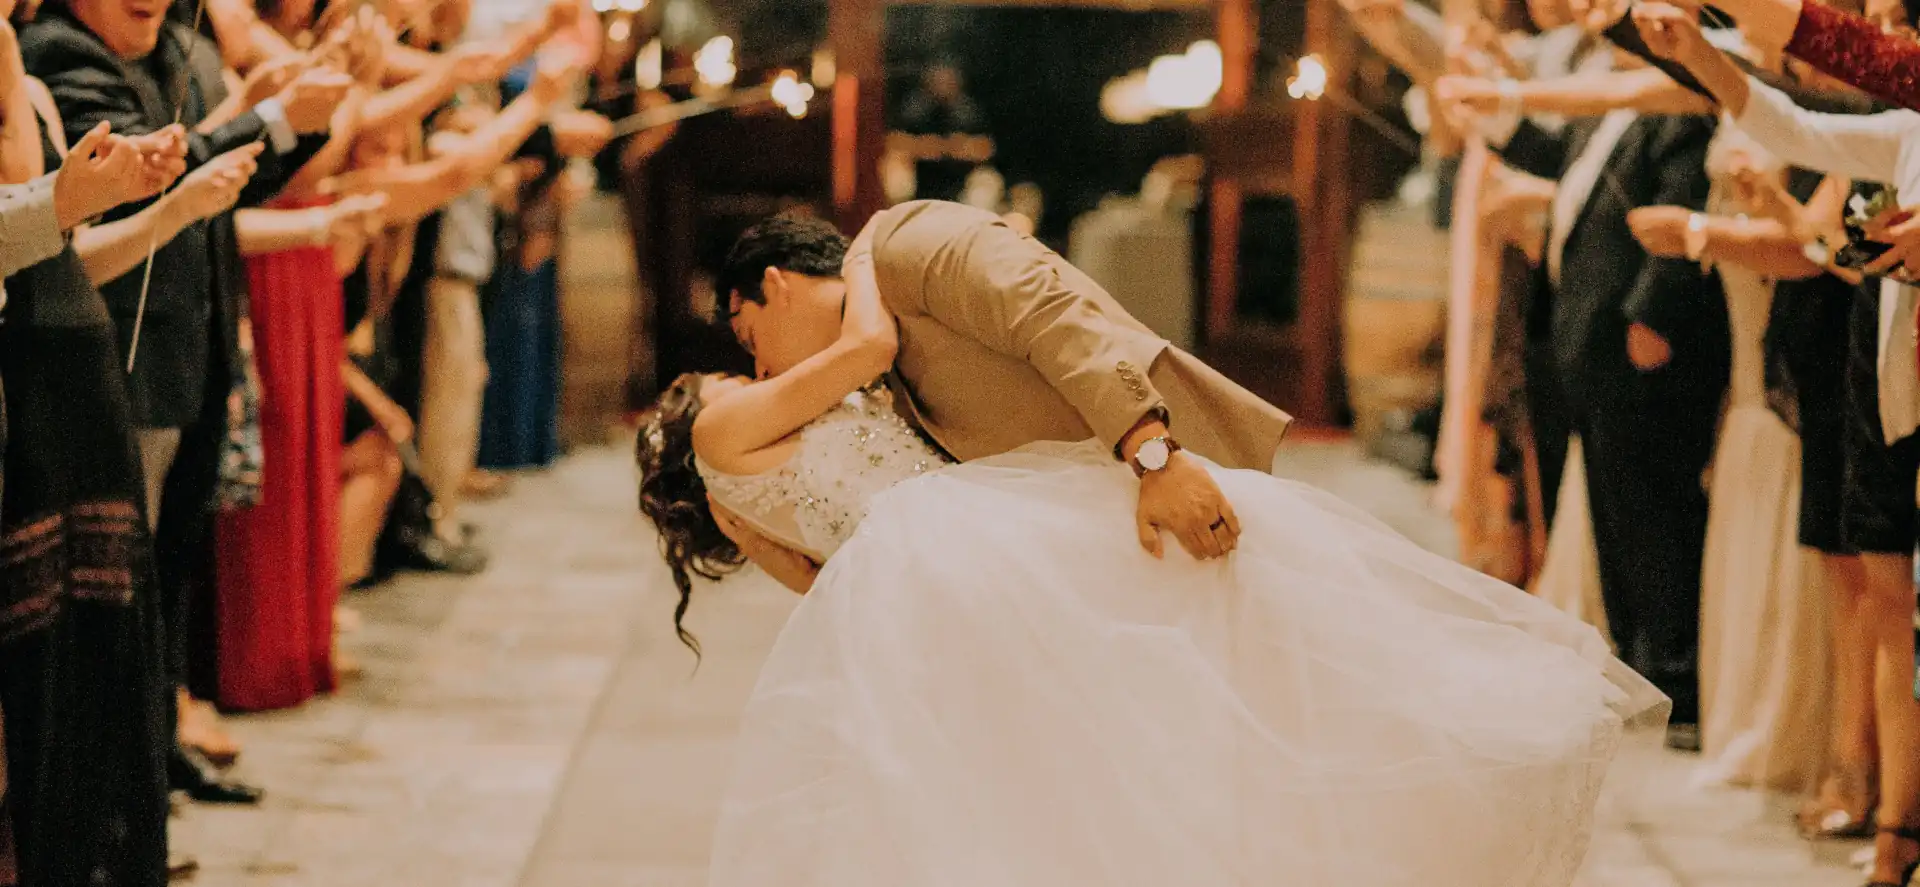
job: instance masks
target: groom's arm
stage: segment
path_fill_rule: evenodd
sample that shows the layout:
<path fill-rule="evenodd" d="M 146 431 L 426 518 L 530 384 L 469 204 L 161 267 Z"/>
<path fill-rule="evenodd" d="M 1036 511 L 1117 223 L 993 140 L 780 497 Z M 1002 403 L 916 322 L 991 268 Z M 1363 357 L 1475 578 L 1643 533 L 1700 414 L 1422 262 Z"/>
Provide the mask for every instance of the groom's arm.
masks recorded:
<path fill-rule="evenodd" d="M 924 313 L 947 328 L 998 353 L 1028 363 L 1068 402 L 1102 441 L 1118 450 L 1124 439 L 1150 417 L 1165 418 L 1164 401 L 1149 377 L 1152 366 L 1169 345 L 1063 279 L 1044 246 L 1002 223 L 980 224 L 978 211 L 968 210 L 953 223 L 966 229 L 958 232 L 933 214 L 961 211 L 960 207 L 928 207 L 893 231 L 889 238 L 946 237 L 930 267 L 905 269 L 919 284 L 887 295 L 904 312 Z M 871 254 L 876 245 L 869 230 L 856 239 L 849 253 L 848 266 Z M 903 275 L 897 271 L 881 275 L 883 289 Z"/>
<path fill-rule="evenodd" d="M 1122 461 L 1130 461 L 1142 443 L 1155 437 L 1170 437 L 1166 404 L 1149 377 L 1152 367 L 1170 344 L 1139 326 L 1086 276 L 1054 260 L 1047 248 L 998 221 L 983 225 L 978 211 L 932 206 L 920 210 L 928 215 L 903 222 L 890 236 L 942 238 L 935 250 L 906 252 L 933 255 L 929 266 L 900 269 L 914 281 L 894 298 L 910 295 L 918 302 L 903 307 L 924 313 L 956 333 L 1033 367 Z M 1236 546 L 1240 530 L 1237 516 L 1208 471 L 1198 459 L 1179 451 L 1160 469 L 1143 473 L 1135 515 L 1140 544 L 1157 558 L 1163 554 L 1162 532 L 1171 533 L 1194 558 L 1222 557 Z M 862 235 L 849 255 L 849 266 L 872 257 L 877 239 Z M 935 213 L 954 213 L 951 226 L 934 217 Z"/>

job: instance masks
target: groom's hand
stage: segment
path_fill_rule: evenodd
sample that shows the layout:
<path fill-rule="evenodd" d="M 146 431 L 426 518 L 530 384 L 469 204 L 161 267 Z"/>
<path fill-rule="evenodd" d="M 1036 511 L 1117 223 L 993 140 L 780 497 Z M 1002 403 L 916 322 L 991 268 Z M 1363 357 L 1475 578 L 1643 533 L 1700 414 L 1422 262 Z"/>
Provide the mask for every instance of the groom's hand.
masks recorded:
<path fill-rule="evenodd" d="M 1199 460 L 1182 451 L 1172 454 L 1166 468 L 1142 476 L 1136 519 L 1140 543 L 1156 559 L 1164 556 L 1162 531 L 1172 534 L 1196 560 L 1220 558 L 1236 548 L 1241 528 L 1237 516 L 1212 476 Z"/>

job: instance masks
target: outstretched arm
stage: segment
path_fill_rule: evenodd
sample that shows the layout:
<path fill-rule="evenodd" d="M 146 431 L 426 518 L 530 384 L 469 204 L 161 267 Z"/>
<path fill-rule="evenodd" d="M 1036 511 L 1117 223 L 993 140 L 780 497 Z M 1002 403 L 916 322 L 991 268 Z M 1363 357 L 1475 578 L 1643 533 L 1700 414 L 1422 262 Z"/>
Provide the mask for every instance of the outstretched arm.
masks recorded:
<path fill-rule="evenodd" d="M 921 211 L 930 217 L 907 220 L 892 237 L 920 236 L 910 229 L 925 224 L 934 237 L 942 230 L 962 230 L 942 250 L 964 260 L 962 271 L 931 275 L 917 291 L 922 303 L 910 306 L 959 334 L 1001 354 L 1028 363 L 1123 460 L 1131 460 L 1148 440 L 1171 437 L 1165 401 L 1154 386 L 1150 372 L 1169 344 L 1134 321 L 1090 279 L 1060 262 L 1036 241 L 1016 233 L 1002 221 L 970 210 L 935 205 Z M 1164 552 L 1161 531 L 1170 532 L 1196 558 L 1220 557 L 1234 548 L 1239 534 L 1238 517 L 1200 460 L 1178 451 L 1163 464 L 1144 466 L 1135 517 L 1140 544 L 1157 558 Z M 871 261 L 873 243 L 860 244 L 848 261 Z M 931 213 L 976 213 L 973 218 L 933 219 Z"/>

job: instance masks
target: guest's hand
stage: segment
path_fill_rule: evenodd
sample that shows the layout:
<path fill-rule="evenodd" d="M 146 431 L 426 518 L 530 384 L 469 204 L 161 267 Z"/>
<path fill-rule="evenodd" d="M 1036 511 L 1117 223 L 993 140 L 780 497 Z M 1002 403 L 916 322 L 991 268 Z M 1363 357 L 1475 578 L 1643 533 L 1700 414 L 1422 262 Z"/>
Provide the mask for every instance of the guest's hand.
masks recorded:
<path fill-rule="evenodd" d="M 1139 499 L 1136 511 L 1136 525 L 1141 545 L 1157 559 L 1165 555 L 1161 531 L 1172 534 L 1189 554 L 1200 561 L 1222 557 L 1236 548 L 1241 528 L 1236 514 L 1212 476 L 1196 458 L 1183 451 L 1173 453 L 1165 469 L 1148 472 L 1141 478 Z"/>
<path fill-rule="evenodd" d="M 187 143 L 184 126 L 174 124 L 144 135 L 122 137 L 140 153 L 144 163 L 144 173 L 152 190 L 143 190 L 139 197 L 153 196 L 186 172 Z"/>
<path fill-rule="evenodd" d="M 266 59 L 248 72 L 243 81 L 243 95 L 247 107 L 251 108 L 283 92 L 301 75 L 313 66 L 315 58 L 303 52 Z"/>
<path fill-rule="evenodd" d="M 562 33 L 576 25 L 585 12 L 583 4 L 578 0 L 556 0 L 547 8 L 543 23 L 543 34 L 546 39 Z"/>
<path fill-rule="evenodd" d="M 1686 234 L 1693 211 L 1678 206 L 1654 206 L 1635 209 L 1628 214 L 1628 223 L 1635 237 L 1650 254 L 1664 258 L 1683 258 L 1687 255 Z"/>
<path fill-rule="evenodd" d="M 1500 84 L 1491 78 L 1456 75 L 1449 75 L 1438 78 L 1433 88 L 1433 97 L 1449 117 L 1459 116 L 1468 117 L 1496 113 L 1502 101 Z"/>
<path fill-rule="evenodd" d="M 194 170 L 165 199 L 176 224 L 185 225 L 216 216 L 233 208 L 258 167 L 258 159 L 265 148 L 264 142 L 254 142 L 223 154 Z"/>
<path fill-rule="evenodd" d="M 1630 360 L 1637 369 L 1643 372 L 1651 372 L 1665 367 L 1672 357 L 1672 350 L 1669 342 L 1649 327 L 1640 323 L 1634 323 L 1629 328 L 1627 346 Z"/>
<path fill-rule="evenodd" d="M 608 118 L 596 113 L 585 111 L 572 111 L 555 117 L 549 124 L 558 153 L 563 157 L 574 158 L 590 158 L 599 154 L 614 137 L 614 126 Z"/>
<path fill-rule="evenodd" d="M 166 184 L 151 182 L 142 153 L 131 141 L 111 134 L 109 123 L 102 122 L 75 144 L 66 157 L 53 184 L 53 202 L 62 229 L 66 230 L 124 203 L 150 196 Z"/>
<path fill-rule="evenodd" d="M 1868 239 L 1892 245 L 1884 254 L 1862 268 L 1865 273 L 1875 276 L 1884 276 L 1903 281 L 1911 279 L 1912 270 L 1920 267 L 1920 217 L 1908 210 L 1899 210 L 1882 214 L 1867 225 L 1863 232 Z"/>
<path fill-rule="evenodd" d="M 562 100 L 585 72 L 586 68 L 578 53 L 563 48 L 545 54 L 540 62 L 530 90 L 542 104 L 550 104 Z"/>
<path fill-rule="evenodd" d="M 304 135 L 316 135 L 328 132 L 335 109 L 345 100 L 354 81 L 344 73 L 325 69 L 308 69 L 294 78 L 292 83 L 278 94 L 289 125 L 298 133 Z"/>
<path fill-rule="evenodd" d="M 468 44 L 454 50 L 452 54 L 454 77 L 461 83 L 466 85 L 495 84 L 504 79 L 513 68 L 516 61 L 507 48 L 489 44 Z"/>
<path fill-rule="evenodd" d="M 339 199 L 325 209 L 327 237 L 331 244 L 363 244 L 384 230 L 389 199 L 384 193 L 350 195 Z"/>
<path fill-rule="evenodd" d="M 1682 63 L 1704 58 L 1717 51 L 1707 40 L 1699 24 L 1698 9 L 1686 10 L 1666 2 L 1639 5 L 1633 9 L 1634 22 L 1649 50 L 1660 58 Z"/>

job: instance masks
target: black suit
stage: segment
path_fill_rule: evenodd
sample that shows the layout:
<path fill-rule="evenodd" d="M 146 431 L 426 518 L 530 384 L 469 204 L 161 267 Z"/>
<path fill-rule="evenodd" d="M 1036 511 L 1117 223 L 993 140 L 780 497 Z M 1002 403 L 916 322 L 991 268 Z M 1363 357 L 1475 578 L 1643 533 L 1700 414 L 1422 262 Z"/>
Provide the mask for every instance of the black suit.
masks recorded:
<path fill-rule="evenodd" d="M 1716 123 L 1707 117 L 1643 117 L 1621 137 L 1589 199 L 1567 233 L 1557 286 L 1541 271 L 1529 315 L 1536 412 L 1562 417 L 1562 428 L 1581 435 L 1608 618 L 1624 659 L 1674 698 L 1676 722 L 1696 720 L 1699 589 L 1707 510 L 1702 475 L 1711 457 L 1731 360 L 1727 310 L 1720 282 L 1692 262 L 1650 257 L 1633 237 L 1626 218 L 1634 207 L 1664 205 L 1703 208 L 1710 185 L 1703 166 Z M 1509 163 L 1536 175 L 1558 180 L 1579 155 L 1597 126 L 1583 121 L 1558 136 L 1525 124 L 1502 152 Z M 1626 343 L 1632 323 L 1645 324 L 1672 344 L 1673 360 L 1661 369 L 1641 373 L 1629 360 Z M 1564 446 L 1542 421 L 1542 461 L 1564 457 Z"/>
<path fill-rule="evenodd" d="M 167 598 L 169 669 L 175 682 L 185 681 L 192 611 L 211 594 L 213 501 L 218 482 L 220 444 L 228 430 L 228 394 L 243 359 L 238 329 L 248 314 L 247 280 L 230 212 L 190 226 L 156 251 L 135 367 L 127 381 L 135 428 L 181 430 L 178 450 L 167 473 L 155 543 L 162 590 Z M 71 143 L 105 120 L 120 134 L 143 134 L 179 121 L 188 129 L 188 168 L 195 169 L 225 152 L 271 138 L 267 121 L 251 110 L 205 136 L 193 130 L 226 96 L 218 46 L 184 25 L 164 24 L 155 51 L 142 60 L 122 60 L 66 11 L 50 9 L 19 35 L 27 70 L 48 85 Z M 324 137 L 305 137 L 286 155 L 270 149 L 261 154 L 259 169 L 240 198 L 243 207 L 272 199 L 325 142 Z M 128 357 L 145 274 L 140 268 L 100 287 L 115 324 L 120 360 Z M 121 219 L 146 207 L 146 202 L 117 207 L 106 218 Z"/>
<path fill-rule="evenodd" d="M 268 138 L 267 123 L 251 110 L 207 135 L 192 130 L 225 96 L 218 46 L 186 27 L 170 23 L 163 27 L 156 50 L 146 59 L 122 60 L 66 12 L 51 8 L 19 35 L 27 71 L 47 85 L 61 113 L 69 144 L 106 120 L 118 134 L 143 134 L 179 121 L 187 127 L 189 171 L 228 151 Z M 246 315 L 245 287 L 229 215 L 192 225 L 157 250 L 136 365 L 128 383 L 137 428 L 181 428 L 199 420 L 206 390 L 224 391 L 227 371 L 237 350 L 238 319 Z M 299 149 L 284 155 L 264 151 L 259 171 L 241 197 L 241 205 L 258 205 L 274 196 L 325 140 L 302 139 Z M 123 358 L 129 348 L 144 275 L 138 269 L 100 287 L 118 327 Z M 106 220 L 123 218 L 145 208 L 146 202 L 117 207 Z M 228 353 L 213 353 L 216 342 Z M 184 94 L 184 109 L 175 107 Z"/>

